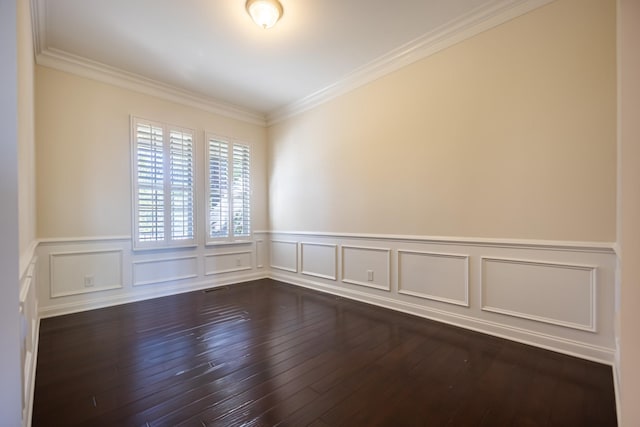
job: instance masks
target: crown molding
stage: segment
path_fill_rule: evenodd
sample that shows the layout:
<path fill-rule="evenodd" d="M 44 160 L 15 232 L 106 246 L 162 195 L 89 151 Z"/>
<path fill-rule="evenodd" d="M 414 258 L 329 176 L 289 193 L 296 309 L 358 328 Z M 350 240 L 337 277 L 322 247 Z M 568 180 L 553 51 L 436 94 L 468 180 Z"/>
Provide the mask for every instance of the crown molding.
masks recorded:
<path fill-rule="evenodd" d="M 113 85 L 119 87 L 196 108 L 226 117 L 261 126 L 266 126 L 265 116 L 260 113 L 230 104 L 220 102 L 212 98 L 151 79 L 56 49 L 47 46 L 46 35 L 46 0 L 32 0 L 32 23 L 36 64 L 44 66 Z"/>
<path fill-rule="evenodd" d="M 552 2 L 556 0 L 496 0 L 488 5 L 478 8 L 463 16 L 447 23 L 409 42 L 350 73 L 338 81 L 315 92 L 299 100 L 267 114 L 267 127 L 313 108 L 328 101 L 436 53 L 483 32 Z"/>
<path fill-rule="evenodd" d="M 348 74 L 343 78 L 299 100 L 271 112 L 266 115 L 237 106 L 221 102 L 206 96 L 170 85 L 56 49 L 48 47 L 46 37 L 46 0 L 32 0 L 32 17 L 35 58 L 37 64 L 110 84 L 249 123 L 262 126 L 269 126 L 313 108 L 415 62 L 425 58 L 476 35 L 552 2 L 556 0 L 496 0 L 411 41 Z"/>

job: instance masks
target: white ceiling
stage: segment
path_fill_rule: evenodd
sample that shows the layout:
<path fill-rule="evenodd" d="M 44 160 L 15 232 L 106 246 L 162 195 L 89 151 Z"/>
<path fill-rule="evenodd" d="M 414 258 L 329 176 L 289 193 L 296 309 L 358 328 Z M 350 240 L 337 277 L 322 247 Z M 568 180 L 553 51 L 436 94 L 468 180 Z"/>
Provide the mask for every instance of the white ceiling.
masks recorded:
<path fill-rule="evenodd" d="M 255 25 L 245 11 L 245 0 L 34 0 L 36 19 L 36 55 L 52 53 L 81 62 L 86 60 L 94 66 L 106 66 L 110 70 L 121 71 L 206 98 L 265 116 L 338 84 L 367 69 L 411 51 L 416 46 L 470 20 L 476 24 L 506 10 L 521 7 L 532 0 L 282 0 L 284 16 L 272 29 L 264 30 Z M 536 0 L 537 6 L 548 1 Z"/>

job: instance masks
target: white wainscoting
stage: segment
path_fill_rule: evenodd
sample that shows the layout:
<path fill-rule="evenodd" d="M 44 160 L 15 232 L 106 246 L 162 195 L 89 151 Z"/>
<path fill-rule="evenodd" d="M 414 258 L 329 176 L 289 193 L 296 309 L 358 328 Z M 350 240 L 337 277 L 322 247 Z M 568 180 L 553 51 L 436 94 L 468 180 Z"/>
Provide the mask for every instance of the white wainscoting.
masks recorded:
<path fill-rule="evenodd" d="M 37 273 L 36 275 L 37 258 L 34 254 L 36 245 L 33 245 L 33 249 L 30 253 L 30 262 L 26 265 L 26 269 L 21 278 L 20 283 L 20 300 L 19 304 L 20 320 L 20 324 L 22 375 L 22 416 L 24 426 L 31 426 L 34 390 L 39 338 L 39 324 L 37 289 Z"/>
<path fill-rule="evenodd" d="M 333 280 L 337 280 L 337 245 L 324 243 L 301 242 L 300 246 L 301 250 L 301 272 L 305 275 Z"/>
<path fill-rule="evenodd" d="M 132 265 L 133 271 L 133 286 L 141 286 L 153 284 L 159 284 L 176 281 L 190 279 L 198 277 L 198 256 L 182 256 L 180 257 L 173 257 L 147 260 L 133 261 Z"/>
<path fill-rule="evenodd" d="M 204 256 L 205 269 L 204 273 L 206 276 L 247 270 L 252 270 L 252 251 L 236 251 L 234 252 L 229 252 L 209 254 Z"/>
<path fill-rule="evenodd" d="M 41 317 L 62 314 L 267 277 L 537 346 L 606 363 L 613 363 L 615 352 L 614 318 L 616 257 L 612 245 L 601 243 L 499 240 L 488 239 L 288 232 L 258 232 L 250 242 L 205 246 L 195 248 L 133 252 L 128 237 L 45 240 L 37 246 L 37 298 Z M 93 286 L 85 286 L 87 276 L 92 277 Z"/>
<path fill-rule="evenodd" d="M 268 276 L 267 270 L 256 265 L 256 260 L 270 256 L 266 244 L 266 232 L 255 232 L 254 240 L 176 249 L 133 251 L 130 238 L 125 236 L 54 239 L 41 240 L 36 249 L 39 259 L 37 269 L 39 278 L 37 287 L 40 317 L 47 317 L 147 299 L 263 278 Z"/>
<path fill-rule="evenodd" d="M 271 268 L 294 273 L 298 272 L 298 241 L 275 240 L 271 240 L 271 260 L 270 264 Z"/>
<path fill-rule="evenodd" d="M 579 265 L 499 258 L 483 258 L 481 260 L 482 265 L 481 288 L 481 306 L 483 310 L 579 329 L 596 332 L 596 267 Z"/>
<path fill-rule="evenodd" d="M 469 307 L 469 255 L 464 255 L 403 250 L 398 250 L 398 291 L 401 294 Z"/>
<path fill-rule="evenodd" d="M 262 239 L 256 239 L 255 242 L 255 250 L 256 264 L 256 268 L 264 268 L 264 261 L 266 257 L 265 255 L 264 240 Z"/>
<path fill-rule="evenodd" d="M 112 250 L 92 250 L 49 253 L 50 261 L 50 268 L 51 298 L 55 298 L 86 293 L 122 288 L 122 249 Z"/>
<path fill-rule="evenodd" d="M 370 247 L 364 246 L 342 245 L 342 282 L 350 284 L 373 288 L 387 291 L 391 291 L 391 250 L 387 248 Z"/>
<path fill-rule="evenodd" d="M 580 357 L 610 364 L 614 362 L 615 348 L 614 323 L 615 270 L 616 260 L 612 245 L 606 243 L 452 238 L 440 237 L 367 235 L 301 232 L 272 232 L 270 236 L 271 264 L 270 278 L 409 313 L 439 321 Z M 339 256 L 336 262 L 339 277 L 334 280 L 331 257 L 335 247 Z M 300 257 L 301 269 L 297 268 Z"/>

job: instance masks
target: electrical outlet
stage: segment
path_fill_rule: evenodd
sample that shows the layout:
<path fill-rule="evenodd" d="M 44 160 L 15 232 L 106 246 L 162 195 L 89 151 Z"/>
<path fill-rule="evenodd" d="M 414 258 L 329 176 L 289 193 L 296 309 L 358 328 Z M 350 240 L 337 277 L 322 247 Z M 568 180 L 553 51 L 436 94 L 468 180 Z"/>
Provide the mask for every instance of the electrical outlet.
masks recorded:
<path fill-rule="evenodd" d="M 367 270 L 367 280 L 369 281 L 373 281 L 374 279 L 374 271 L 372 270 Z"/>
<path fill-rule="evenodd" d="M 84 286 L 87 287 L 93 287 L 95 284 L 94 276 L 92 275 L 86 275 L 84 278 Z"/>
<path fill-rule="evenodd" d="M 242 262 L 240 258 L 237 258 L 236 261 L 236 266 L 239 267 L 242 265 Z"/>

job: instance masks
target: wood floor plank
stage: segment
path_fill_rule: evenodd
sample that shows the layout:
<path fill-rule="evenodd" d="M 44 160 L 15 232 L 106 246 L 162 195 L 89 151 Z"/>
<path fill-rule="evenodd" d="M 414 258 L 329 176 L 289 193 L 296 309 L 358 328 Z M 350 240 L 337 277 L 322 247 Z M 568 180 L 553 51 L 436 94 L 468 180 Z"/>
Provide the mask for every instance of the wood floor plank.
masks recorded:
<path fill-rule="evenodd" d="M 418 426 L 422 425 L 475 426 L 616 426 L 615 405 L 611 367 L 594 363 L 337 297 L 266 279 L 204 291 L 200 291 L 41 320 L 32 426 L 234 426 Z"/>

